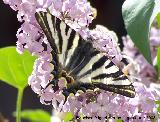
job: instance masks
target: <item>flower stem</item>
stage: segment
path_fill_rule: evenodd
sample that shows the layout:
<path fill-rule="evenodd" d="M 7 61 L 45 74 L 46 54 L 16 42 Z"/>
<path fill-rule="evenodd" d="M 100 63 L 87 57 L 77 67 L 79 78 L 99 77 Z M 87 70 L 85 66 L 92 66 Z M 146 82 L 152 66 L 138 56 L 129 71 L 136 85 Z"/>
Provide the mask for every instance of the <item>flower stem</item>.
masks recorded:
<path fill-rule="evenodd" d="M 23 89 L 20 89 L 19 87 L 18 92 L 17 100 L 16 111 L 16 122 L 21 122 L 21 107 L 23 94 Z"/>

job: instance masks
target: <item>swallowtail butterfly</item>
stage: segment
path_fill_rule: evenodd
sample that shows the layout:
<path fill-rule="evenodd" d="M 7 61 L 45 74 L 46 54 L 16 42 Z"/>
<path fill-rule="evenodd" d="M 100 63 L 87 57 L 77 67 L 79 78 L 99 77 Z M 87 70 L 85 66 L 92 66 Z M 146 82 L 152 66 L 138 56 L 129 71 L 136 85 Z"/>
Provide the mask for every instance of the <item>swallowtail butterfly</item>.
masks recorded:
<path fill-rule="evenodd" d="M 52 15 L 48 12 L 37 12 L 35 16 L 37 20 L 48 40 L 53 50 L 52 51 L 52 55 L 53 59 L 51 63 L 54 65 L 54 69 L 52 73 L 54 77 L 51 83 L 54 84 L 54 90 L 58 89 L 58 83 L 59 79 L 63 77 L 66 81 L 67 83 L 67 87 L 63 89 L 63 94 L 65 95 L 66 99 L 70 93 L 75 93 L 79 90 L 83 90 L 84 92 L 89 89 L 93 90 L 96 88 L 123 95 L 131 98 L 135 96 L 135 91 L 133 85 L 124 73 L 102 52 L 95 48 L 93 46 L 90 39 L 86 40 L 82 39 L 82 37 L 74 30 L 69 27 L 69 26 L 59 19 Z"/>

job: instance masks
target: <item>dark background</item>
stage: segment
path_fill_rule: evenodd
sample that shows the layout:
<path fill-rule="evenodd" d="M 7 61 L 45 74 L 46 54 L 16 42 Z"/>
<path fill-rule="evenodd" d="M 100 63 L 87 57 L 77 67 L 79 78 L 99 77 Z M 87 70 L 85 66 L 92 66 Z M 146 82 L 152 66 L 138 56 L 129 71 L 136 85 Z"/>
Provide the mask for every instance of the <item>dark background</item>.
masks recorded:
<path fill-rule="evenodd" d="M 92 27 L 93 27 L 97 24 L 105 25 L 107 27 L 111 30 L 115 31 L 119 38 L 119 42 L 121 43 L 121 36 L 126 35 L 126 30 L 125 30 L 121 12 L 121 8 L 124 1 L 125 0 L 89 0 L 93 2 L 90 4 L 97 9 L 97 17 L 93 22 L 91 26 Z M 16 37 L 16 33 L 19 27 L 20 27 L 20 23 L 18 23 L 16 15 L 17 13 L 10 8 L 9 5 L 5 5 L 2 0 L 0 0 L 0 47 L 10 46 L 11 45 L 15 45 L 16 43 L 17 38 Z M 14 122 L 15 120 L 12 115 L 12 112 L 15 111 L 16 105 L 17 90 L 14 88 L 0 81 L 0 113 L 2 113 L 4 117 L 9 119 L 11 121 L 9 122 Z M 39 101 L 39 100 L 38 96 L 34 93 L 32 91 L 28 86 L 25 90 L 24 94 L 23 101 L 22 109 L 34 109 L 38 108 L 40 109 L 44 109 L 50 112 L 51 112 L 51 107 L 49 106 L 42 105 Z"/>

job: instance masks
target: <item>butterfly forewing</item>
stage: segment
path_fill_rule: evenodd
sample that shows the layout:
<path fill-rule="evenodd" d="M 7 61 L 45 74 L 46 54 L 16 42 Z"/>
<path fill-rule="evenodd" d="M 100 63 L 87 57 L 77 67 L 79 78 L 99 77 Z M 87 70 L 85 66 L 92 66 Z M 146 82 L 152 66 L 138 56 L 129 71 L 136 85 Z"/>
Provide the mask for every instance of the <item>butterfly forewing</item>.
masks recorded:
<path fill-rule="evenodd" d="M 85 89 L 83 90 L 98 88 L 108 91 L 120 94 L 126 96 L 130 97 L 134 97 L 135 95 L 135 91 L 133 85 L 117 66 L 103 53 L 93 47 L 92 41 L 91 39 L 85 40 L 82 39 L 82 37 L 61 20 L 46 12 L 40 12 L 36 13 L 36 18 L 43 31 L 47 38 L 53 50 L 52 52 L 53 58 L 53 62 L 56 62 L 58 69 L 56 69 L 59 74 L 53 74 L 58 76 L 57 80 L 61 77 L 60 73 L 65 71 L 66 73 L 64 77 L 67 79 L 71 77 L 75 80 L 71 83 L 68 82 L 67 88 L 63 91 L 68 92 L 75 92 L 80 89 Z M 53 81 L 55 80 L 54 78 Z"/>

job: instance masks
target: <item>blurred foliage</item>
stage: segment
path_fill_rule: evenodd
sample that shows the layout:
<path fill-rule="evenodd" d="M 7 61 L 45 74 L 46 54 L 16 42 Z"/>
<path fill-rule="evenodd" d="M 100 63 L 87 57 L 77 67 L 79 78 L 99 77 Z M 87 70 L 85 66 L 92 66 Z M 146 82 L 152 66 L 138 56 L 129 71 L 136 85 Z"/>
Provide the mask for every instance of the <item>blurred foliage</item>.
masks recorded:
<path fill-rule="evenodd" d="M 157 111 L 159 115 L 160 118 L 160 101 L 155 101 L 155 103 L 156 103 L 158 107 L 157 106 Z"/>
<path fill-rule="evenodd" d="M 123 5 L 122 7 L 122 11 L 123 17 L 127 31 L 132 40 L 139 50 L 148 61 L 150 63 L 152 63 L 151 59 L 151 55 L 149 43 L 149 34 L 151 25 L 153 22 L 155 18 L 160 11 L 160 1 L 158 0 L 126 0 Z"/>
<path fill-rule="evenodd" d="M 69 112 L 67 112 L 64 118 L 64 122 L 68 122 L 73 119 L 73 113 Z"/>
<path fill-rule="evenodd" d="M 0 80 L 1 80 L 10 85 L 14 87 L 20 89 L 18 88 L 22 89 L 26 87 L 28 83 L 27 83 L 29 75 L 30 75 L 33 69 L 33 65 L 36 58 L 36 57 L 31 56 L 31 54 L 27 51 L 26 51 L 22 54 L 18 54 L 16 50 L 16 47 L 7 47 L 5 48 L 1 48 L 0 51 Z"/>
<path fill-rule="evenodd" d="M 121 119 L 117 119 L 117 121 L 115 122 L 123 122 L 123 120 Z"/>
<path fill-rule="evenodd" d="M 34 110 L 25 110 L 21 111 L 21 118 L 27 120 L 29 120 L 29 122 L 51 122 L 51 116 L 48 112 L 38 109 Z"/>
<path fill-rule="evenodd" d="M 157 53 L 157 55 L 156 66 L 155 66 L 158 73 L 158 78 L 160 81 L 160 48 L 159 46 Z"/>
<path fill-rule="evenodd" d="M 160 29 L 160 12 L 157 16 L 157 22 Z"/>

